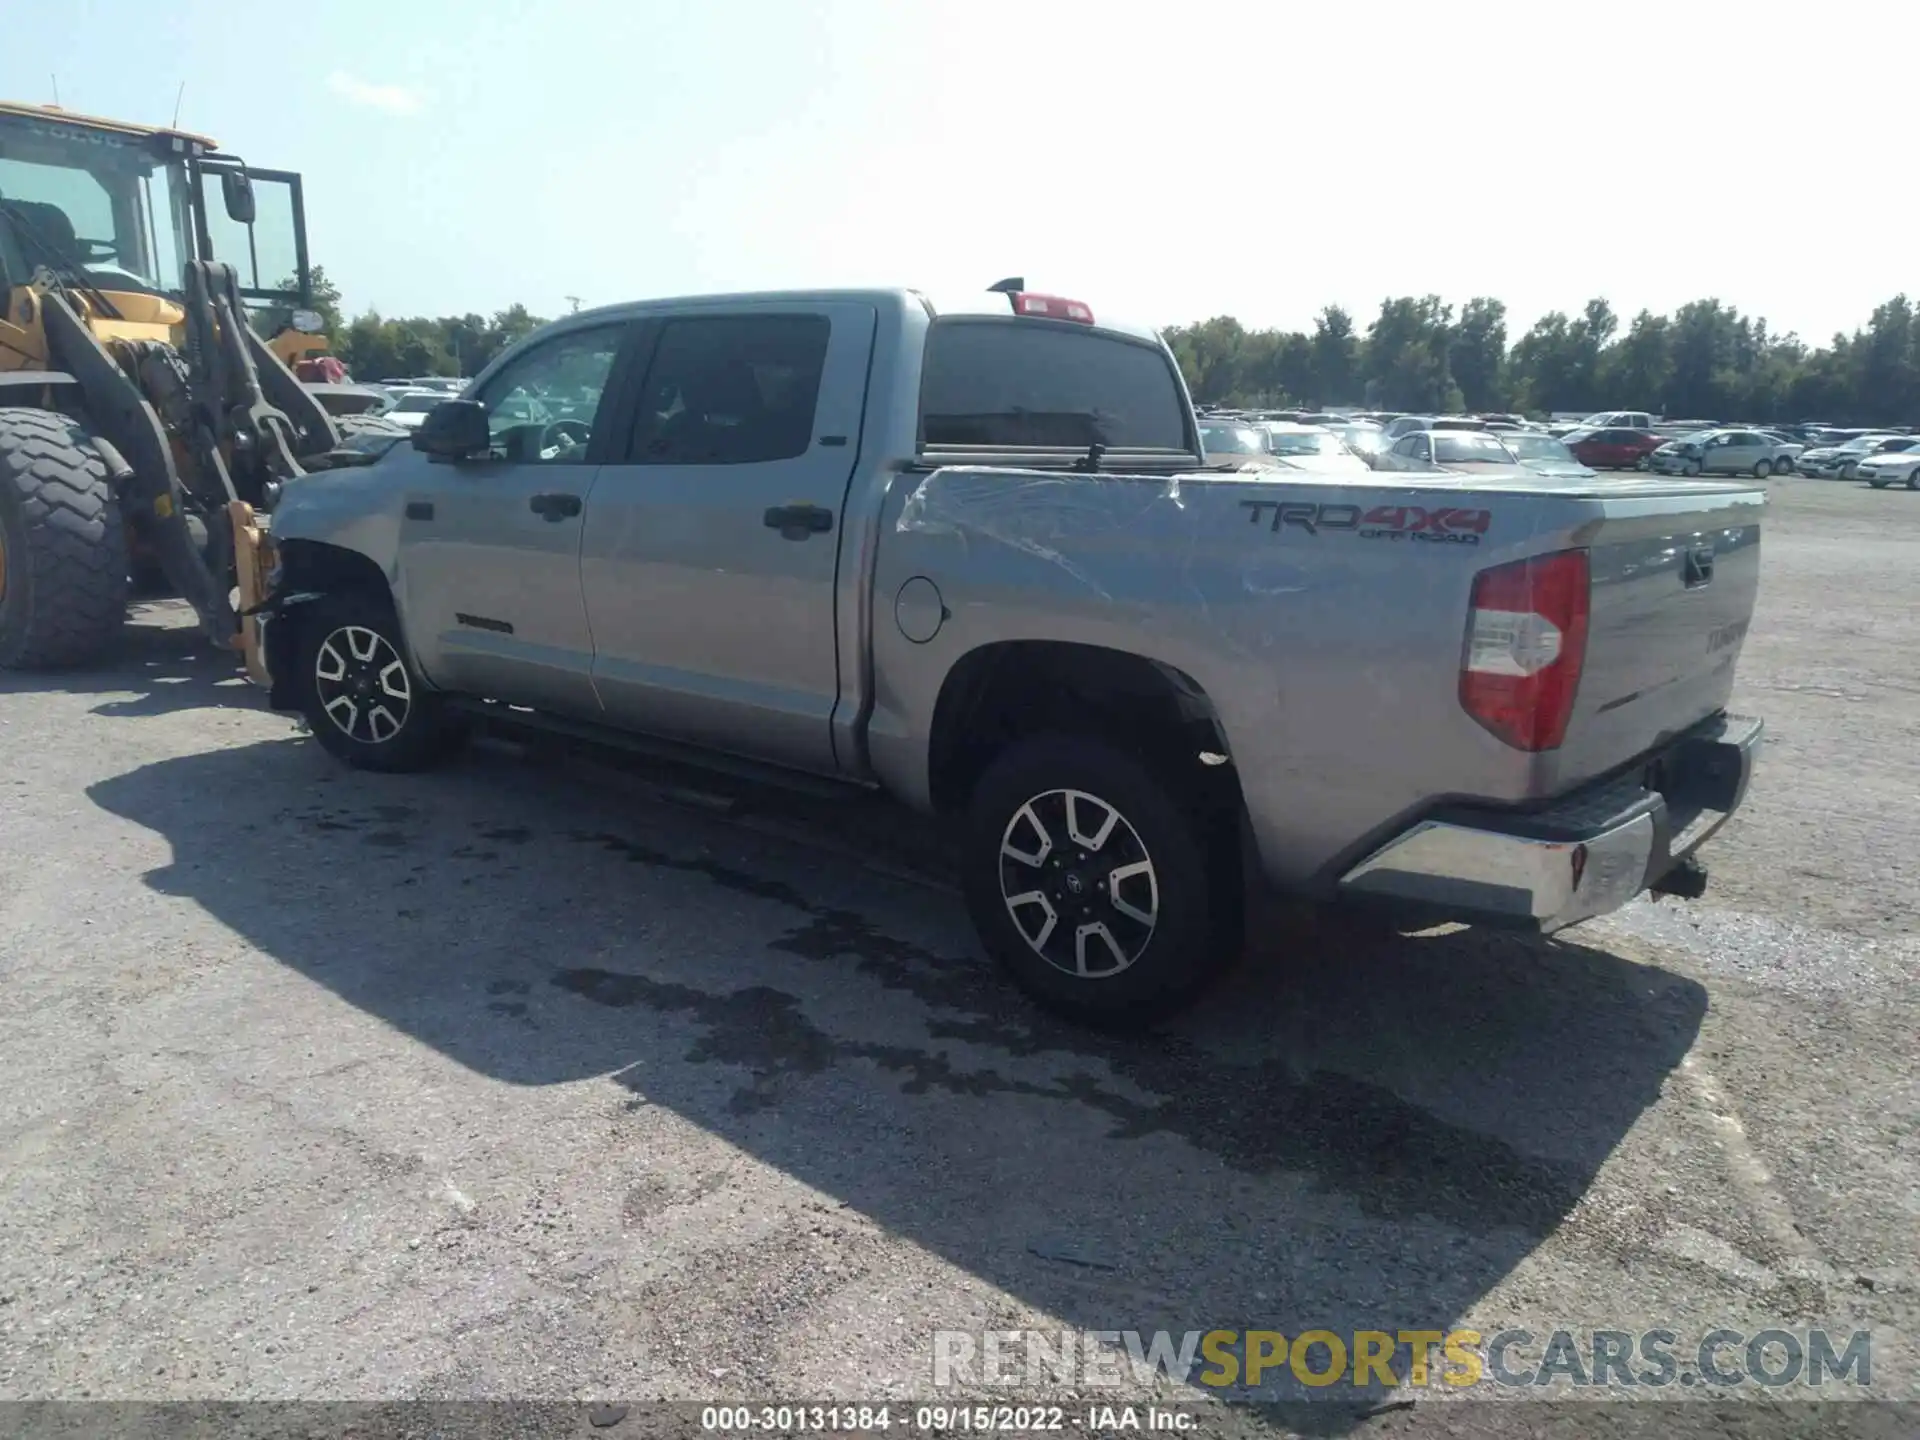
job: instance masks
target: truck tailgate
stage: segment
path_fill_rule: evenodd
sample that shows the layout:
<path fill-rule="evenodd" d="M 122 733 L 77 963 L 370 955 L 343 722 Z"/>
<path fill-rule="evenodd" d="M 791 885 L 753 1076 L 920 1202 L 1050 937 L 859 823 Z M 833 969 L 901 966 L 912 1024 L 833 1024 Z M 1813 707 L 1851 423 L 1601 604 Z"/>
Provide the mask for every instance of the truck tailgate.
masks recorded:
<path fill-rule="evenodd" d="M 1591 589 L 1587 651 L 1567 735 L 1556 757 L 1555 787 L 1607 772 L 1726 707 L 1757 594 L 1764 490 L 1732 483 L 1650 480 L 1608 481 L 1586 493 L 1589 517 L 1575 539 L 1588 547 Z"/>

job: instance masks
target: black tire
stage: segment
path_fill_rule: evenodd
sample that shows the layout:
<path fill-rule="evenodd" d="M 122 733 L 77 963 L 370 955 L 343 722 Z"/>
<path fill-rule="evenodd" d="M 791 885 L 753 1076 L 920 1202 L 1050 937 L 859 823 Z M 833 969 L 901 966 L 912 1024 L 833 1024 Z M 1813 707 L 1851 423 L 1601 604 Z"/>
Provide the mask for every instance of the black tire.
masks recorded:
<path fill-rule="evenodd" d="M 1881 479 L 1874 478 L 1867 481 L 1871 488 L 1878 489 L 1886 488 L 1889 482 Z M 1910 479 L 1909 483 L 1910 489 L 1913 483 Z"/>
<path fill-rule="evenodd" d="M 1643 455 L 1636 459 L 1634 469 L 1639 472 L 1650 472 L 1652 467 L 1650 457 Z"/>
<path fill-rule="evenodd" d="M 1755 463 L 1753 470 L 1754 478 L 1763 480 L 1769 478 L 1773 472 L 1771 460 L 1763 459 Z"/>
<path fill-rule="evenodd" d="M 1905 484 L 1909 490 L 1920 491 L 1920 466 L 1915 469 L 1909 471 Z"/>
<path fill-rule="evenodd" d="M 447 711 L 444 698 L 429 689 L 410 663 L 393 608 L 385 597 L 351 594 L 316 602 L 299 620 L 301 637 L 296 648 L 301 711 L 316 740 L 333 756 L 358 769 L 397 773 L 427 770 L 445 760 L 465 737 L 465 728 Z"/>
<path fill-rule="evenodd" d="M 964 828 L 960 875 L 972 919 L 985 948 L 1020 988 L 1046 1009 L 1076 1022 L 1108 1028 L 1132 1028 L 1172 1016 L 1240 952 L 1243 913 L 1238 852 L 1225 822 L 1183 804 L 1149 765 L 1097 738 L 1050 734 L 1017 742 L 997 758 L 974 787 Z M 1052 897 L 1017 905 L 1028 864 L 1002 854 L 1010 842 L 1041 858 L 1032 892 Z M 1082 923 L 1102 925 L 1114 945 L 1067 931 L 1069 907 L 1083 903 Z M 1122 867 L 1135 872 L 1115 885 L 1125 909 L 1101 889 Z M 1076 792 L 1077 824 L 1068 824 L 1065 793 Z M 1075 828 L 1082 840 L 1098 837 L 1101 843 L 1084 851 L 1070 842 Z M 1080 954 L 1087 956 L 1086 970 L 1110 973 L 1077 974 L 1068 968 Z M 1042 847 L 1034 821 L 1046 827 L 1050 846 Z M 1054 958 L 1049 959 L 1028 940 L 1031 933 Z"/>
<path fill-rule="evenodd" d="M 73 667 L 98 659 L 114 645 L 124 625 L 129 590 L 127 541 L 123 517 L 105 465 L 84 426 L 67 416 L 48 410 L 0 407 L 0 669 L 37 670 Z"/>

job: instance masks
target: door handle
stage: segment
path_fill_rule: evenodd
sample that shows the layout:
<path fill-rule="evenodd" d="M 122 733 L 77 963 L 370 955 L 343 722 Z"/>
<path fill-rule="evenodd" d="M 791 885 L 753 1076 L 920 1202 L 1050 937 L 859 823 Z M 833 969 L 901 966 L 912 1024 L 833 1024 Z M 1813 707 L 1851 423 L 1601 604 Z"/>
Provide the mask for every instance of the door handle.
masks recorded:
<path fill-rule="evenodd" d="M 769 508 L 764 512 L 763 522 L 767 528 L 778 530 L 786 540 L 803 540 L 813 534 L 830 532 L 833 526 L 833 512 L 820 506 L 805 503 Z"/>
<path fill-rule="evenodd" d="M 532 511 L 552 522 L 579 515 L 582 508 L 582 501 L 578 495 L 550 493 L 533 495 L 529 503 Z"/>

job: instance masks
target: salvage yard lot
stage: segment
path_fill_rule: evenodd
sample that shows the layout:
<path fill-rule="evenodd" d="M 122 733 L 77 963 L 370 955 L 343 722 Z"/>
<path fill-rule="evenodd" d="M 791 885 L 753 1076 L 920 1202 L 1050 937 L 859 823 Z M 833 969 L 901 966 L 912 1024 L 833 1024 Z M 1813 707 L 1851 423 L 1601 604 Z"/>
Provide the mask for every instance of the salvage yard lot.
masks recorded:
<path fill-rule="evenodd" d="M 1760 609 L 1742 659 L 1738 708 L 1770 725 L 1749 807 L 1706 853 L 1714 885 L 1699 905 L 1643 904 L 1545 943 L 1459 931 L 1407 938 L 1277 916 L 1238 972 L 1169 1038 L 1116 1042 L 1044 1021 L 976 959 L 958 900 L 915 874 L 900 823 L 609 769 L 482 749 L 439 775 L 391 778 L 345 772 L 195 645 L 175 606 L 152 606 L 111 672 L 0 683 L 0 1398 L 930 1398 L 935 1329 L 1552 1329 L 1873 1328 L 1876 1391 L 1912 1395 L 1920 1201 L 1920 902 L 1920 495 L 1788 477 L 1774 482 Z M 1450 1405 L 1365 1415 L 1316 1404 L 1318 1433 L 1425 1433 L 1461 1423 Z M 1717 1410 L 1692 1404 L 1667 1423 L 1713 1430 Z"/>

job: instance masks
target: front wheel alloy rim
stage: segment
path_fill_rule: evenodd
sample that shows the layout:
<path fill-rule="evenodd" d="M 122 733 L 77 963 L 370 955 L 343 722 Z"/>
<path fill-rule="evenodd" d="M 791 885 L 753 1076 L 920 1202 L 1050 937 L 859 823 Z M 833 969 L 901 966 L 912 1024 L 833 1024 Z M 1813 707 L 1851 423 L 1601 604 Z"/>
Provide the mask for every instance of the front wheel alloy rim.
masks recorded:
<path fill-rule="evenodd" d="M 1029 947 L 1047 963 L 1073 977 L 1088 980 L 1110 978 L 1130 968 L 1146 950 L 1157 924 L 1160 898 L 1156 868 L 1136 830 L 1116 808 L 1098 797 L 1079 790 L 1057 789 L 1036 795 L 1018 808 L 1003 832 L 999 862 L 1002 897 L 1013 923 Z"/>
<path fill-rule="evenodd" d="M 359 626 L 343 626 L 330 633 L 316 651 L 314 674 L 316 691 L 322 710 L 340 732 L 358 743 L 377 745 L 390 740 L 404 728 L 411 708 L 410 680 L 404 663 L 392 643 L 375 630 Z"/>

